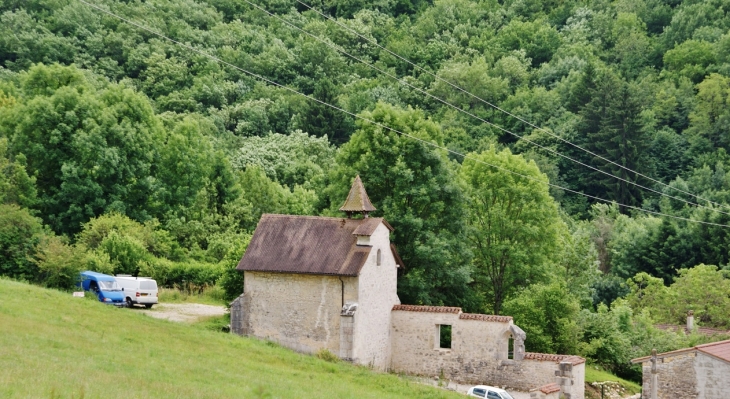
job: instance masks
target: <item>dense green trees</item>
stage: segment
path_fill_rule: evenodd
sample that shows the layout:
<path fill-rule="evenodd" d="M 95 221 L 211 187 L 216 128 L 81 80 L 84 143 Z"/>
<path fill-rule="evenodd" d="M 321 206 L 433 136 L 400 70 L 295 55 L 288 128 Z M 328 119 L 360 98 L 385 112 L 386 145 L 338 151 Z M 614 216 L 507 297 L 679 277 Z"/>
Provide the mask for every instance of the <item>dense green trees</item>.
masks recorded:
<path fill-rule="evenodd" d="M 729 151 L 730 25 L 727 0 L 579 2 L 575 1 L 413 0 L 381 1 L 329 0 L 312 3 L 345 26 L 417 64 L 417 68 L 292 0 L 272 0 L 256 4 L 439 98 L 431 98 L 373 70 L 251 6 L 225 0 L 102 1 L 99 5 L 233 64 L 318 99 L 423 140 L 419 142 L 262 81 L 71 0 L 0 2 L 0 202 L 2 209 L 0 274 L 65 288 L 78 268 L 150 274 L 164 284 L 200 288 L 217 284 L 230 300 L 242 283 L 234 269 L 262 212 L 335 215 L 355 175 L 359 173 L 376 208 L 397 228 L 392 236 L 407 266 L 398 283 L 403 303 L 459 305 L 470 311 L 514 312 L 515 320 L 528 331 L 534 350 L 576 351 L 614 371 L 635 378 L 637 372 L 625 363 L 630 354 L 656 347 L 665 351 L 697 340 L 667 335 L 650 328 L 652 321 L 677 322 L 691 306 L 705 325 L 728 326 L 714 308 L 699 305 L 726 295 L 730 215 Z M 710 299 L 670 294 L 680 289 L 695 290 L 705 284 Z M 557 185 L 615 202 L 611 205 L 562 190 Z M 576 316 L 574 325 L 555 316 L 558 309 Z M 467 110 L 478 118 L 458 112 L 450 104 Z M 506 168 L 497 171 L 482 161 Z"/>
<path fill-rule="evenodd" d="M 76 68 L 38 65 L 19 78 L 20 101 L 6 112 L 2 122 L 4 131 L 9 137 L 13 152 L 26 156 L 28 173 L 37 178 L 38 202 L 37 209 L 48 224 L 58 233 L 74 233 L 79 231 L 80 225 L 91 217 L 113 210 L 126 213 L 143 220 L 148 218 L 147 200 L 151 193 L 151 166 L 162 139 L 162 128 L 147 100 L 135 92 L 120 85 L 111 85 L 97 89 Z"/>
<path fill-rule="evenodd" d="M 348 143 L 342 146 L 336 158 L 336 167 L 330 175 L 331 184 L 327 191 L 332 210 L 337 209 L 343 202 L 355 175 L 360 175 L 372 201 L 378 209 L 376 215 L 385 217 L 395 228 L 392 238 L 406 266 L 405 274 L 399 279 L 399 294 L 404 303 L 431 304 L 456 304 L 474 307 L 466 285 L 469 281 L 468 255 L 462 242 L 464 201 L 453 167 L 444 153 L 431 147 L 426 143 L 442 144 L 443 136 L 437 125 L 424 117 L 423 112 L 412 109 L 400 109 L 380 102 L 373 111 L 363 114 L 368 119 L 413 137 L 413 139 L 368 122 L 358 122 L 359 127 Z"/>

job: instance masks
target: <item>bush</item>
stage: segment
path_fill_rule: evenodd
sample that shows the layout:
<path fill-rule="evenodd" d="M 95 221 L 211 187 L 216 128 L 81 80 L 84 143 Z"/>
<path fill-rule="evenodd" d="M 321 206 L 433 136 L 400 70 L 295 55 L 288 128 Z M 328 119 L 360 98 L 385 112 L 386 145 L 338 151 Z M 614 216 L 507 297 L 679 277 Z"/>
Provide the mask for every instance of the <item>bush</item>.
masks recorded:
<path fill-rule="evenodd" d="M 35 262 L 39 270 L 39 279 L 41 283 L 47 287 L 65 289 L 72 289 L 79 278 L 79 273 L 84 270 L 84 262 L 85 254 L 74 247 L 69 245 L 61 237 L 53 236 L 47 236 L 39 244 Z"/>
<path fill-rule="evenodd" d="M 525 343 L 527 351 L 567 354 L 575 353 L 579 330 L 575 320 L 580 308 L 577 299 L 571 296 L 563 285 L 554 283 L 549 285 L 535 284 L 522 291 L 504 304 L 504 314 L 513 316 L 515 323 L 525 331 L 528 338 Z"/>
<path fill-rule="evenodd" d="M 333 363 L 336 363 L 340 361 L 339 357 L 334 354 L 327 349 L 326 348 L 322 348 L 315 353 L 316 357 L 322 360 Z"/>
<path fill-rule="evenodd" d="M 15 205 L 0 204 L 0 275 L 22 280 L 35 281 L 38 277 L 38 267 L 32 258 L 35 253 L 35 249 L 43 236 L 43 231 L 41 220 L 31 215 L 28 210 Z"/>
<path fill-rule="evenodd" d="M 251 239 L 251 235 L 240 235 L 235 238 L 236 245 L 229 247 L 227 252 L 221 261 L 220 264 L 223 269 L 223 273 L 217 284 L 224 290 L 224 299 L 229 303 L 237 298 L 243 291 L 244 277 L 243 272 L 236 270 L 237 265 L 244 253 Z"/>
<path fill-rule="evenodd" d="M 219 264 L 204 263 L 195 261 L 177 262 L 173 262 L 166 259 L 152 258 L 145 261 L 140 264 L 139 275 L 150 277 L 156 280 L 159 286 L 170 288 L 176 288 L 187 294 L 201 294 L 206 288 L 215 286 L 224 273 L 224 267 Z"/>

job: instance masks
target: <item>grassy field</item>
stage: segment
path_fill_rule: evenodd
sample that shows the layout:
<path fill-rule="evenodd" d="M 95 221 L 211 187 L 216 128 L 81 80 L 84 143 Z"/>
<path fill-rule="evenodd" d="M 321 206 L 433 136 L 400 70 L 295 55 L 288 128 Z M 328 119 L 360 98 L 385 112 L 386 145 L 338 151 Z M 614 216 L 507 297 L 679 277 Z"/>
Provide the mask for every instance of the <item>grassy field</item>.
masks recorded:
<path fill-rule="evenodd" d="M 272 344 L 216 332 L 200 326 L 180 324 L 154 319 L 128 309 L 117 309 L 92 300 L 72 298 L 70 294 L 0 279 L 0 398 L 377 398 L 458 398 L 463 396 L 414 383 L 393 375 L 374 373 L 366 368 L 324 361 L 315 357 L 297 354 Z"/>

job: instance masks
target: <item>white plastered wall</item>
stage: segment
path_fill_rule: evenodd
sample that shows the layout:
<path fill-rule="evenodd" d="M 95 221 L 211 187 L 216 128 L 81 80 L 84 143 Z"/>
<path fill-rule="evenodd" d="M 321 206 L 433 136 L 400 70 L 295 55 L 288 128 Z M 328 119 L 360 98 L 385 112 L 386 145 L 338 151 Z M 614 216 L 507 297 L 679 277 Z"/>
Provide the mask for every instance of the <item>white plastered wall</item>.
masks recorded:
<path fill-rule="evenodd" d="M 715 357 L 698 352 L 694 360 L 697 382 L 698 399 L 725 399 L 730 398 L 730 364 Z"/>
<path fill-rule="evenodd" d="M 397 266 L 390 248 L 389 230 L 382 222 L 369 238 L 368 243 L 372 248 L 358 278 L 358 308 L 354 317 L 353 346 L 353 362 L 370 366 L 378 370 L 388 370 L 391 362 L 391 338 L 390 334 L 391 312 L 393 306 L 400 303 L 397 293 Z M 381 251 L 381 264 L 377 265 L 377 252 Z"/>

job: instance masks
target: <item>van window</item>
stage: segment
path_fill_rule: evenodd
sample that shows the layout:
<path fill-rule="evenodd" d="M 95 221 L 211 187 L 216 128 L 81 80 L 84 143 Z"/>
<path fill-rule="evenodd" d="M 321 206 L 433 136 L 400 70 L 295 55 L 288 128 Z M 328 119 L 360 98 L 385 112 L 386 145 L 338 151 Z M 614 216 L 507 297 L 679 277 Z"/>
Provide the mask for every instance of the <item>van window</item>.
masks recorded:
<path fill-rule="evenodd" d="M 140 281 L 140 289 L 147 290 L 156 290 L 157 288 L 156 281 L 152 280 L 144 280 Z"/>
<path fill-rule="evenodd" d="M 120 291 L 121 289 L 117 283 L 116 281 L 99 281 L 99 287 L 100 287 L 102 291 Z"/>

